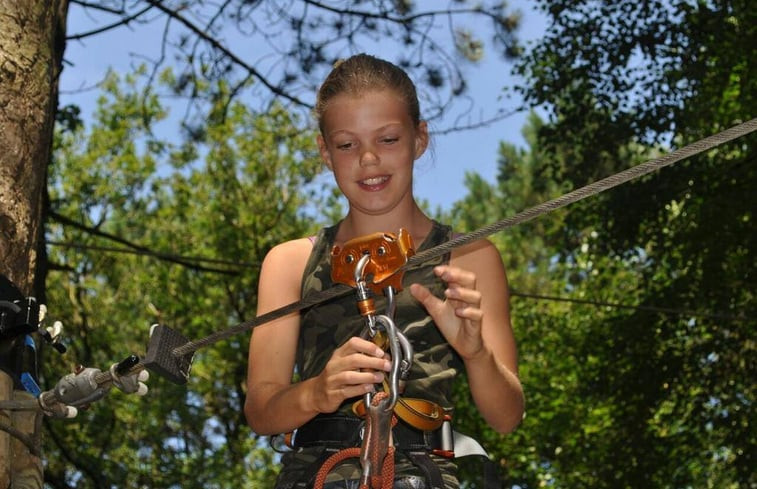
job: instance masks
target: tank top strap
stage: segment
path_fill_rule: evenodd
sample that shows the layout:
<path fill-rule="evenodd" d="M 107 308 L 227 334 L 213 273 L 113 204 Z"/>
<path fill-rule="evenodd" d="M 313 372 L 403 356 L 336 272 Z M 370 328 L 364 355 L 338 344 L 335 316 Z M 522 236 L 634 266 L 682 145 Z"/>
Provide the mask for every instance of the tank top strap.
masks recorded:
<path fill-rule="evenodd" d="M 324 258 L 330 259 L 330 251 L 333 244 L 339 223 L 332 226 L 321 228 L 312 241 L 313 247 L 304 270 L 301 283 L 301 298 L 309 293 L 315 291 L 321 291 L 326 289 L 331 286 L 330 275 L 327 284 L 323 284 L 324 274 L 320 273 L 316 273 L 319 269 L 323 269 L 323 264 Z M 310 279 L 315 276 L 321 278 L 314 283 Z"/>

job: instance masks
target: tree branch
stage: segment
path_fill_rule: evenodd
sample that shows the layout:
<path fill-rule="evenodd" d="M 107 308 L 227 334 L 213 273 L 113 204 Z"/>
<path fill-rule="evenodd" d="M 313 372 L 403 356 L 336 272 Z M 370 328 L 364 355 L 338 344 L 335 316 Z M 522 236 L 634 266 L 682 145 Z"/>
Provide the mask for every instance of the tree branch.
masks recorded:
<path fill-rule="evenodd" d="M 51 211 L 49 217 L 62 224 L 71 226 L 90 234 L 108 239 L 122 244 L 133 249 L 158 258 L 165 261 L 181 265 L 194 270 L 198 271 L 218 273 L 229 275 L 238 275 L 237 271 L 226 270 L 201 266 L 179 258 L 173 255 L 153 251 L 146 247 L 131 242 L 118 236 L 84 225 L 69 218 L 61 215 L 55 212 Z"/>
<path fill-rule="evenodd" d="M 138 12 L 128 17 L 122 19 L 112 24 L 87 32 L 66 37 L 66 40 L 78 40 L 102 33 L 115 28 L 125 25 L 127 25 L 151 9 L 154 6 L 150 5 Z"/>
<path fill-rule="evenodd" d="M 220 51 L 234 63 L 242 67 L 262 83 L 267 88 L 273 93 L 298 105 L 308 108 L 312 108 L 312 105 L 296 97 L 289 94 L 278 87 L 272 84 L 259 72 L 254 67 L 243 60 L 224 46 L 217 40 L 212 37 L 207 35 L 204 31 L 182 16 L 179 12 L 166 7 L 158 0 L 144 0 L 162 11 L 170 17 L 178 21 L 200 38 L 204 40 L 214 48 Z"/>
<path fill-rule="evenodd" d="M 103 11 L 109 13 L 117 15 L 122 15 L 126 12 L 124 10 L 120 9 L 109 8 L 109 7 L 98 4 L 83 1 L 79 0 L 70 0 L 70 4 L 75 4 L 85 8 L 90 8 Z"/>

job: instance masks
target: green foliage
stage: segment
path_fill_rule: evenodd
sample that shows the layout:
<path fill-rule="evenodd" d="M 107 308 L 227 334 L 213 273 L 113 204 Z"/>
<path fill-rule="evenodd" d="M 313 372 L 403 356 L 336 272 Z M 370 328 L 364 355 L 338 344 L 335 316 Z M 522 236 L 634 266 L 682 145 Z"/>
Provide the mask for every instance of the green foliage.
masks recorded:
<path fill-rule="evenodd" d="M 753 228 L 757 178 L 753 156 L 756 139 L 753 135 L 585 201 L 531 225 L 495 238 L 510 269 L 511 288 L 553 297 L 552 301 L 514 294 L 513 319 L 521 354 L 521 377 L 526 391 L 527 414 L 520 429 L 508 437 L 483 436 L 506 470 L 509 485 L 524 487 L 754 487 L 756 429 L 750 416 L 757 394 L 752 380 L 757 374 L 754 341 L 757 237 Z M 520 88 L 530 103 L 547 106 L 550 122 L 535 127 L 529 150 L 538 164 L 528 162 L 528 152 L 512 159 L 512 148 L 502 147 L 503 167 L 497 186 L 469 177 L 471 196 L 456 207 L 458 222 L 472 228 L 512 213 L 510 202 L 521 209 L 530 205 L 516 190 L 548 198 L 549 192 L 571 190 L 658 155 L 669 145 L 679 146 L 753 117 L 757 108 L 754 65 L 757 25 L 754 10 L 744 1 L 700 2 L 539 2 L 552 21 L 545 37 L 519 66 L 528 83 Z M 462 427 L 474 432 L 484 429 L 461 396 Z M 518 235 L 512 244 L 506 235 Z"/>
<path fill-rule="evenodd" d="M 512 316 L 520 353 L 520 374 L 526 392 L 527 415 L 512 435 L 493 434 L 469 403 L 464 377 L 458 386 L 456 420 L 459 430 L 477 436 L 501 465 L 510 487 L 754 487 L 756 432 L 754 428 L 756 280 L 754 135 L 492 237 L 503 254 L 513 292 Z M 167 111 L 150 92 L 137 97 L 140 72 L 124 82 L 110 78 L 93 126 L 86 133 L 73 110 L 60 119 L 69 130 L 59 132 L 49 188 L 53 211 L 92 229 L 88 231 L 52 220 L 47 239 L 76 246 L 52 246 L 48 305 L 68 327 L 71 350 L 63 361 L 44 351 L 44 380 L 52 384 L 73 362 L 104 368 L 127 354 L 144 352 L 149 323 L 166 322 L 192 339 L 254 315 L 258 264 L 269 247 L 285 239 L 313 232 L 316 211 L 333 218 L 339 213 L 337 194 L 318 190 L 316 149 L 302 123 L 277 106 L 260 115 L 228 100 L 230 89 L 221 82 L 192 88 L 212 92 L 213 105 L 202 124 L 186 128 L 183 140 L 157 135 Z M 488 183 L 473 173 L 467 176 L 469 195 L 453 207 L 450 218 L 459 231 L 473 230 L 679 146 L 754 116 L 757 105 L 755 62 L 757 18 L 746 1 L 603 2 L 539 2 L 552 21 L 549 32 L 519 67 L 528 84 L 521 88 L 529 103 L 549 109 L 547 123 L 532 116 L 525 130 L 527 150 L 502 143 L 498 181 Z M 247 429 L 242 415 L 247 339 L 239 336 L 198 352 L 189 386 L 181 387 L 153 378 L 146 399 L 114 393 L 72 421 L 47 420 L 46 476 L 59 487 L 270 487 L 276 455 Z M 114 245 L 105 233 L 166 255 L 160 261 L 136 247 L 131 255 L 102 252 L 85 246 Z M 178 83 L 170 72 L 163 81 Z"/>
<path fill-rule="evenodd" d="M 500 143 L 497 181 L 493 183 L 486 182 L 478 174 L 470 173 L 466 176 L 467 196 L 452 207 L 450 219 L 457 230 L 464 231 L 473 231 L 483 226 L 517 214 L 522 211 L 563 194 L 566 190 L 565 186 L 552 176 L 552 167 L 548 164 L 545 151 L 539 148 L 536 137 L 543 124 L 536 114 L 531 114 L 527 124 L 522 131 L 529 148 L 525 150 L 506 143 Z M 538 292 L 549 285 L 544 282 L 553 250 L 549 241 L 561 227 L 564 212 L 557 212 L 547 220 L 536 220 L 511 227 L 489 238 L 502 252 L 509 279 L 525 291 Z"/>
<path fill-rule="evenodd" d="M 91 127 L 58 132 L 49 188 L 53 219 L 47 231 L 48 239 L 59 244 L 49 250 L 53 270 L 48 274 L 48 306 L 65 325 L 70 349 L 63 359 L 46 353 L 43 382 L 50 386 L 75 363 L 104 369 L 131 353 L 145 354 L 150 324 L 162 322 L 194 340 L 255 316 L 258 267 L 268 249 L 278 242 L 312 232 L 314 224 L 308 214 L 318 211 L 322 191 L 310 184 L 321 169 L 312 132 L 276 104 L 266 114 L 255 114 L 242 104 L 218 97 L 198 138 L 161 135 L 168 111 L 155 96 L 139 89 L 146 77 L 139 71 L 121 80 L 114 74 L 107 80 Z M 46 478 L 57 487 L 269 487 L 275 475 L 274 453 L 267 446 L 267 440 L 251 434 L 243 415 L 248 335 L 240 335 L 197 351 L 188 385 L 178 386 L 153 376 L 147 397 L 127 396 L 116 390 L 71 421 L 47 421 Z M 104 252 L 97 248 L 116 246 L 134 253 Z M 72 227 L 65 218 L 83 224 Z M 228 93 L 221 85 L 214 92 Z"/>

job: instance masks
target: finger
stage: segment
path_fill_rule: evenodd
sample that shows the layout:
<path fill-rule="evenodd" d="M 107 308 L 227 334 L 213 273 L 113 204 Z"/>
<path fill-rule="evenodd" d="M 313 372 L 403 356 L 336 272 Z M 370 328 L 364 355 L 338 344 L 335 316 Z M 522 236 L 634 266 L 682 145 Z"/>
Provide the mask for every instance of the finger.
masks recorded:
<path fill-rule="evenodd" d="M 346 356 L 355 353 L 361 353 L 372 357 L 383 358 L 385 353 L 380 347 L 371 341 L 360 337 L 355 336 L 350 338 L 346 343 L 339 348 L 341 354 Z"/>
<path fill-rule="evenodd" d="M 377 358 L 363 354 L 357 353 L 352 355 L 347 359 L 348 367 L 350 370 L 366 369 L 378 371 L 385 371 L 387 372 L 391 370 L 391 361 L 386 358 Z"/>
<path fill-rule="evenodd" d="M 369 392 L 375 392 L 376 390 L 374 384 L 360 384 L 362 385 L 348 386 L 344 387 L 340 392 L 342 400 L 357 397 Z"/>
<path fill-rule="evenodd" d="M 410 288 L 410 292 L 413 297 L 421 303 L 432 316 L 440 312 L 444 305 L 443 301 L 442 301 L 431 293 L 429 289 L 419 284 L 411 284 Z"/>
<path fill-rule="evenodd" d="M 385 377 L 384 373 L 373 371 L 348 371 L 340 375 L 338 380 L 343 386 L 362 385 L 370 385 L 382 383 Z"/>
<path fill-rule="evenodd" d="M 483 316 L 483 312 L 480 308 L 467 306 L 465 307 L 459 307 L 455 309 L 455 315 L 463 319 L 478 323 L 482 320 Z"/>
<path fill-rule="evenodd" d="M 451 300 L 458 301 L 467 305 L 471 305 L 477 307 L 480 305 L 482 296 L 480 292 L 474 289 L 470 289 L 457 286 L 451 286 L 446 289 L 444 293 L 447 298 Z"/>
<path fill-rule="evenodd" d="M 441 265 L 434 268 L 434 273 L 441 279 L 449 284 L 456 283 L 468 288 L 474 289 L 476 284 L 476 277 L 474 273 L 460 268 L 447 265 Z"/>

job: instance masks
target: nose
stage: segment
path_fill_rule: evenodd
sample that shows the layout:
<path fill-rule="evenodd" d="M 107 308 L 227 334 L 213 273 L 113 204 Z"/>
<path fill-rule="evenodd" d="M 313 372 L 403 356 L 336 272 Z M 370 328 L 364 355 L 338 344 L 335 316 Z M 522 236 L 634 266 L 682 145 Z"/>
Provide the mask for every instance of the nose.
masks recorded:
<path fill-rule="evenodd" d="M 373 166 L 379 164 L 379 158 L 377 154 L 371 149 L 367 149 L 361 153 L 360 160 L 359 162 L 361 167 Z"/>

